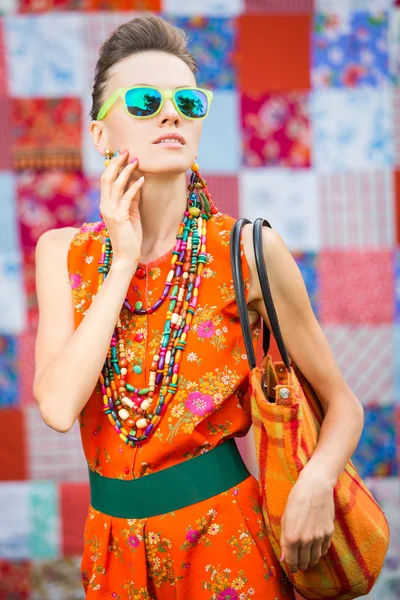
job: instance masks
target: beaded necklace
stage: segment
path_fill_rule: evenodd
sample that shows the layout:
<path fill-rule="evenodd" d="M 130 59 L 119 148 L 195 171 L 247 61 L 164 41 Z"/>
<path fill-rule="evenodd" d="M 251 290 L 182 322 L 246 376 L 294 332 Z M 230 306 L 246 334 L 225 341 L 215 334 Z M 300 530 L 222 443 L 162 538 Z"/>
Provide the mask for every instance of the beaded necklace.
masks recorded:
<path fill-rule="evenodd" d="M 172 252 L 171 265 L 161 297 L 150 308 L 143 308 L 142 303 L 138 301 L 133 309 L 126 298 L 123 304 L 131 313 L 141 315 L 154 313 L 169 298 L 165 324 L 160 344 L 151 365 L 147 387 L 140 389 L 127 382 L 128 367 L 120 317 L 119 316 L 99 379 L 103 398 L 103 411 L 119 436 L 127 445 L 135 446 L 149 438 L 165 413 L 167 407 L 177 390 L 179 368 L 191 322 L 195 313 L 202 272 L 207 261 L 206 246 L 206 234 L 207 222 L 212 215 L 218 212 L 209 195 L 205 180 L 201 177 L 198 166 L 195 162 L 192 167 L 193 171 L 188 189 L 188 202 L 176 238 L 176 244 Z M 111 242 L 106 228 L 99 265 L 99 288 L 102 284 L 111 268 L 112 254 Z M 157 406 L 154 405 L 157 387 L 159 387 Z"/>

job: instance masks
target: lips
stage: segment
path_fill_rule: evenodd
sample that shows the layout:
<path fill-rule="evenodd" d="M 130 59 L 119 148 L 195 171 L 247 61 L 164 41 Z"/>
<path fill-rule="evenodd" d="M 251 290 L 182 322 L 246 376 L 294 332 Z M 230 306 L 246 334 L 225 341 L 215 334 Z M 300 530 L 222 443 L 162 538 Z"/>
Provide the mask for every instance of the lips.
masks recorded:
<path fill-rule="evenodd" d="M 165 134 L 156 139 L 153 143 L 155 144 L 170 143 L 174 143 L 179 145 L 185 145 L 185 141 L 183 137 L 181 135 L 177 134 Z"/>

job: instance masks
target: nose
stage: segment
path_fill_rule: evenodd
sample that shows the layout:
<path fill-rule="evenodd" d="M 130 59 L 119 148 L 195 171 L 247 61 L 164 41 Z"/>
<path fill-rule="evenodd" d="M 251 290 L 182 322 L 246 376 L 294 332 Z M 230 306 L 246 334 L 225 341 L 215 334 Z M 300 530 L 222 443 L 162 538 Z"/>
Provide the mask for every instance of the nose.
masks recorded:
<path fill-rule="evenodd" d="M 162 109 L 159 114 L 159 125 L 166 124 L 171 124 L 177 126 L 181 123 L 181 116 L 177 111 L 171 99 L 170 98 L 166 98 Z"/>

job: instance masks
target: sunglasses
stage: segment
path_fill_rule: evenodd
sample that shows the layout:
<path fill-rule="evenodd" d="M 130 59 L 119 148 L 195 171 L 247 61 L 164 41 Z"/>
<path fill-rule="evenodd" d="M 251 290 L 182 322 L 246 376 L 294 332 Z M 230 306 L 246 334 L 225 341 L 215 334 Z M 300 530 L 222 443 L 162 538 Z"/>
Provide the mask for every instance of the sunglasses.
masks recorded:
<path fill-rule="evenodd" d="M 185 118 L 193 120 L 204 119 L 208 114 L 213 95 L 211 91 L 196 87 L 190 88 L 162 89 L 149 86 L 138 85 L 130 88 L 118 88 L 107 101 L 103 104 L 98 113 L 97 120 L 103 119 L 116 100 L 120 97 L 124 100 L 125 109 L 130 116 L 141 119 L 153 117 L 160 112 L 164 104 L 166 98 L 170 98 L 178 112 Z"/>

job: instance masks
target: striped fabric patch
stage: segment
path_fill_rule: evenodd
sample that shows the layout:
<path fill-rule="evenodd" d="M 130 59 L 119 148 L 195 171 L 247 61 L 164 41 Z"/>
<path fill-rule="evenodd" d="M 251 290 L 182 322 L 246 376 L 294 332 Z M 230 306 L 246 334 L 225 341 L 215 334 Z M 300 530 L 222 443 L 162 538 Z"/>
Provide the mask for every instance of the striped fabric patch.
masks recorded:
<path fill-rule="evenodd" d="M 393 196 L 393 174 L 390 169 L 358 172 L 319 174 L 318 181 L 318 197 L 321 214 L 321 248 L 390 248 L 394 246 L 396 235 Z"/>
<path fill-rule="evenodd" d="M 79 423 L 77 420 L 71 430 L 61 435 L 56 431 L 45 424 L 37 406 L 29 405 L 24 409 L 26 418 L 25 422 L 27 445 L 27 463 L 28 478 L 33 480 L 44 479 L 51 479 L 57 481 L 85 481 L 87 477 L 87 465 L 81 444 Z M 67 455 L 69 460 L 64 460 Z"/>
<path fill-rule="evenodd" d="M 393 327 L 390 325 L 353 327 L 344 325 L 324 325 L 323 329 L 336 361 L 346 381 L 361 403 L 375 402 L 386 404 L 394 400 L 394 366 Z"/>

